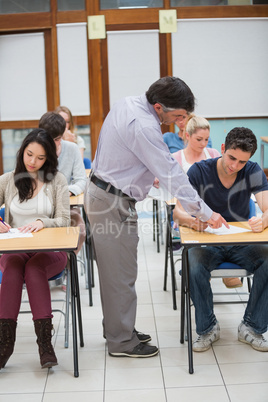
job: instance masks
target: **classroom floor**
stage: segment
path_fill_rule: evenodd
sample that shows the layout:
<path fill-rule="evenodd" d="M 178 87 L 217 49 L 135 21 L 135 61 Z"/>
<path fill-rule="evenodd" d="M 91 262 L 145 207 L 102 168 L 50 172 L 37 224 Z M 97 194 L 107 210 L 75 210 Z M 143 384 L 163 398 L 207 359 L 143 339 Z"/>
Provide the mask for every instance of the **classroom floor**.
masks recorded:
<path fill-rule="evenodd" d="M 88 306 L 88 292 L 85 287 L 85 277 L 80 275 L 80 282 L 85 348 L 79 348 L 79 378 L 73 378 L 72 336 L 69 349 L 64 349 L 64 335 L 63 316 L 59 313 L 55 313 L 54 318 L 55 334 L 54 339 L 59 365 L 49 370 L 41 370 L 34 332 L 30 314 L 20 314 L 18 324 L 15 351 L 4 369 L 0 370 L 0 401 L 9 402 L 67 402 L 71 401 L 84 402 L 167 402 L 216 402 L 268 402 L 268 354 L 255 351 L 249 346 L 237 341 L 237 328 L 241 320 L 244 309 L 244 305 L 216 305 L 215 310 L 221 329 L 221 339 L 207 352 L 194 354 L 194 375 L 189 375 L 188 370 L 187 344 L 179 344 L 180 292 L 179 262 L 176 266 L 178 289 L 177 293 L 178 311 L 173 311 L 169 276 L 168 281 L 168 292 L 163 292 L 164 245 L 161 245 L 161 251 L 157 254 L 156 245 L 152 238 L 151 199 L 138 204 L 140 218 L 139 223 L 139 270 L 137 284 L 138 304 L 136 328 L 143 332 L 152 334 L 152 344 L 159 345 L 160 351 L 158 356 L 146 359 L 114 358 L 108 355 L 105 341 L 102 336 L 102 317 L 96 266 L 95 271 L 96 286 L 93 290 L 93 307 Z M 213 279 L 213 289 L 226 290 L 220 279 Z M 53 297 L 62 296 L 62 291 L 58 288 L 52 291 Z M 195 336 L 193 319 L 193 336 Z"/>

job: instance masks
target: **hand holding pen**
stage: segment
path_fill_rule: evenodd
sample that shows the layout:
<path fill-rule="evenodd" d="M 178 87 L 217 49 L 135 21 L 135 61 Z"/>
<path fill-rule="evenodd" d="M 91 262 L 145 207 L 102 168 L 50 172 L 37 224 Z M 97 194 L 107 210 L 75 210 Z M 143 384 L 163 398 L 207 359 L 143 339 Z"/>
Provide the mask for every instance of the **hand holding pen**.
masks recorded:
<path fill-rule="evenodd" d="M 0 217 L 0 233 L 5 233 L 9 232 L 9 231 L 11 227 L 10 225 L 4 222 L 1 216 Z"/>

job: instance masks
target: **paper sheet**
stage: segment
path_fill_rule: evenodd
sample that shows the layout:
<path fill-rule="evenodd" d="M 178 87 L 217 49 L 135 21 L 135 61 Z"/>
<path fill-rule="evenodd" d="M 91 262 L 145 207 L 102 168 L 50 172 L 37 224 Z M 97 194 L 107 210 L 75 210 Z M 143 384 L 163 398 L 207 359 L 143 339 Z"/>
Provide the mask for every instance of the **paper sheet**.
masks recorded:
<path fill-rule="evenodd" d="M 223 224 L 220 228 L 216 229 L 209 227 L 206 228 L 205 231 L 206 232 L 218 235 L 226 235 L 235 234 L 252 231 L 249 229 L 247 229 L 230 225 L 230 229 L 227 229 Z"/>
<path fill-rule="evenodd" d="M 7 233 L 0 233 L 0 240 L 6 239 L 19 238 L 33 237 L 33 234 L 31 233 L 22 233 L 16 228 L 11 228 L 9 232 Z"/>

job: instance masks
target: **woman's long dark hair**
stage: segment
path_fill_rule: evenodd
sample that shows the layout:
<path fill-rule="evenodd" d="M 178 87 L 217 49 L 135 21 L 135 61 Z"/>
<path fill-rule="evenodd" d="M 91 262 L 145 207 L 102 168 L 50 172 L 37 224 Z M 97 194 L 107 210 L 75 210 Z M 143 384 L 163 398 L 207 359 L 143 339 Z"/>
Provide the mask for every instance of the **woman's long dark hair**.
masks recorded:
<path fill-rule="evenodd" d="M 58 161 L 56 153 L 56 148 L 53 138 L 44 130 L 39 128 L 35 129 L 28 134 L 23 141 L 21 146 L 17 153 L 17 156 L 15 172 L 15 185 L 18 190 L 20 202 L 31 199 L 36 186 L 35 181 L 27 171 L 23 160 L 24 152 L 27 146 L 31 143 L 35 143 L 39 144 L 44 148 L 46 156 L 46 160 L 44 164 L 38 173 L 38 178 L 45 183 L 49 182 L 53 179 L 57 172 Z"/>

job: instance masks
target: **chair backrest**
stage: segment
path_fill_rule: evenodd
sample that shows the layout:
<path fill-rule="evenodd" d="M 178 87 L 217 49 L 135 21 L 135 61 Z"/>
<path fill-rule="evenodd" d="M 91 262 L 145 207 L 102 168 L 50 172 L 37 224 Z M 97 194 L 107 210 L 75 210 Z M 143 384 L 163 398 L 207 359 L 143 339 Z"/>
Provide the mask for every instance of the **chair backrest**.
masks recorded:
<path fill-rule="evenodd" d="M 85 168 L 86 169 L 90 169 L 91 167 L 91 160 L 88 158 L 84 158 L 83 160 Z"/>

